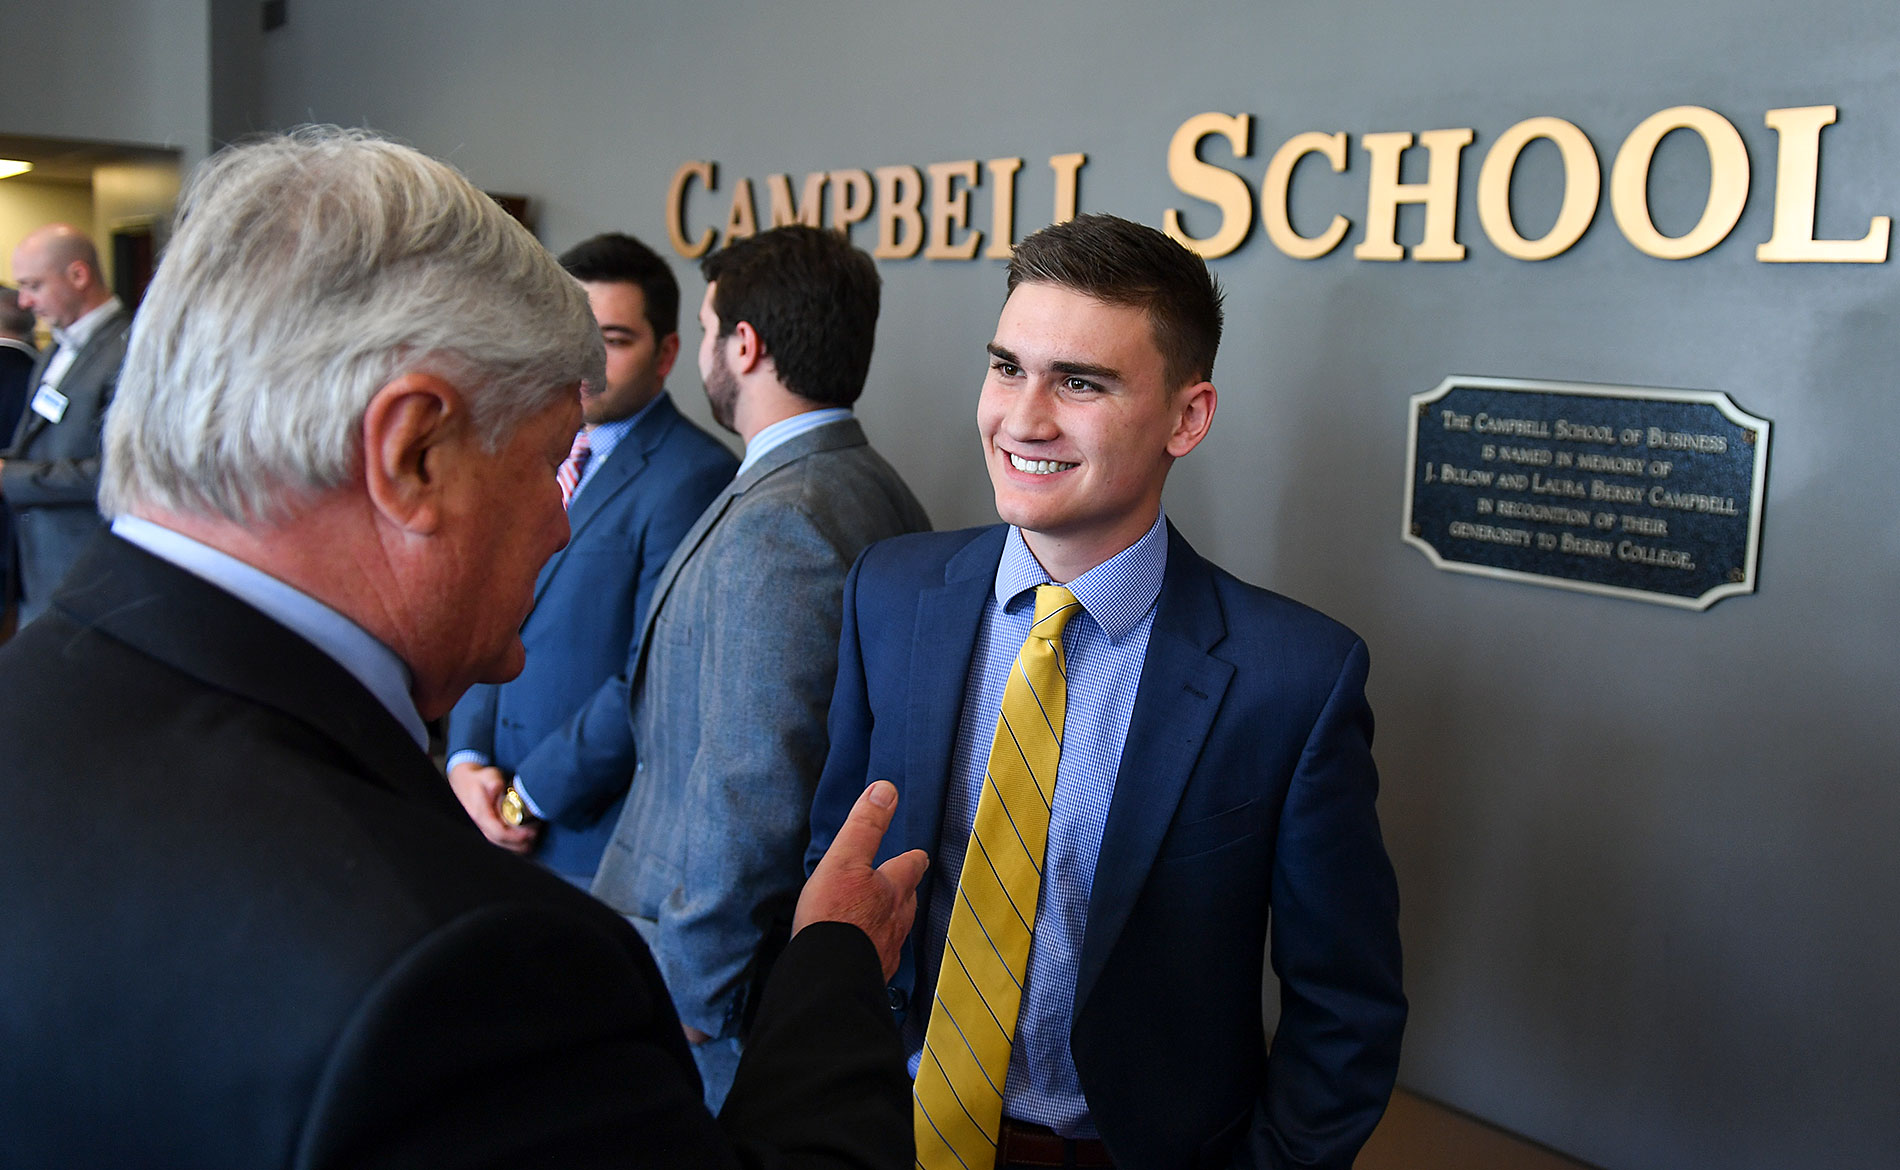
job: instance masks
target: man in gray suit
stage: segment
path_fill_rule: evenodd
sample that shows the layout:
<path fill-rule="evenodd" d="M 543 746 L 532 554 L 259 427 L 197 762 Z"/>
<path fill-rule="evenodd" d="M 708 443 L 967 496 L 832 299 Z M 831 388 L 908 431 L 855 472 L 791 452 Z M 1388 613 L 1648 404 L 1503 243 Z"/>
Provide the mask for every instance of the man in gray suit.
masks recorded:
<path fill-rule="evenodd" d="M 835 675 L 843 580 L 859 553 L 873 541 L 929 527 L 922 508 L 890 465 L 872 450 L 851 411 L 869 371 L 881 283 L 871 259 L 835 232 L 791 225 L 733 244 L 705 259 L 699 366 L 715 420 L 744 438 L 747 452 L 733 483 L 705 510 L 664 569 L 627 671 L 638 762 L 628 797 L 595 879 L 594 893 L 632 920 L 647 938 L 671 991 L 715 1110 L 727 1092 L 751 1005 L 796 899 L 812 795 L 826 755 L 825 719 Z"/>
<path fill-rule="evenodd" d="M 29 234 L 11 257 L 21 306 L 32 310 L 51 327 L 56 343 L 30 375 L 28 405 L 0 462 L 0 493 L 15 519 L 18 547 L 19 622 L 24 625 L 45 609 L 53 590 L 101 524 L 97 504 L 101 426 L 117 382 L 132 317 L 104 282 L 95 246 L 78 228 L 52 223 Z"/>

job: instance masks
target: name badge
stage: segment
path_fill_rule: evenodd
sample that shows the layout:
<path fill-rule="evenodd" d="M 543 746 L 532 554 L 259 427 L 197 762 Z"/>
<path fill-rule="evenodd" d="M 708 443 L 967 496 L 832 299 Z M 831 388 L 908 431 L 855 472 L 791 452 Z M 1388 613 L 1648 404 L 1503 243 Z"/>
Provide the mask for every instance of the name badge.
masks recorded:
<path fill-rule="evenodd" d="M 68 398 L 49 385 L 42 385 L 34 397 L 31 404 L 33 411 L 55 424 L 59 423 L 67 409 L 69 402 Z"/>

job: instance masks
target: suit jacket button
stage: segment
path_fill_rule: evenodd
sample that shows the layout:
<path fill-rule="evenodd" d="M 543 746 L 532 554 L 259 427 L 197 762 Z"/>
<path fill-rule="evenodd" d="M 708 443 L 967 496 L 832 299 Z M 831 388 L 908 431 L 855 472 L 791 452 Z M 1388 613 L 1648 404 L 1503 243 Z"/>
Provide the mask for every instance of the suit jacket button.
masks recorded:
<path fill-rule="evenodd" d="M 890 985 L 887 989 L 890 1007 L 895 1011 L 901 1011 L 905 1010 L 908 998 L 907 994 L 902 988 Z"/>

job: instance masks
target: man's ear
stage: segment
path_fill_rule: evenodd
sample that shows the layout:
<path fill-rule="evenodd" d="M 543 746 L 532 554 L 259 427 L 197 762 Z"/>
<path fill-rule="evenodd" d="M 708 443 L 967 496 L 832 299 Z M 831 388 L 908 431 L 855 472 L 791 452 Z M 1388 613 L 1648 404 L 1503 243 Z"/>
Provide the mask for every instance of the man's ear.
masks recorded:
<path fill-rule="evenodd" d="M 67 282 L 74 288 L 82 292 L 97 285 L 98 279 L 93 269 L 82 260 L 74 260 L 66 266 L 65 275 Z"/>
<path fill-rule="evenodd" d="M 749 322 L 739 321 L 728 338 L 736 339 L 731 366 L 736 374 L 751 374 L 766 357 L 762 342 L 753 326 Z"/>
<path fill-rule="evenodd" d="M 1216 410 L 1218 397 L 1215 386 L 1211 382 L 1203 381 L 1178 391 L 1176 395 L 1175 423 L 1167 448 L 1169 454 L 1176 458 L 1187 455 L 1207 436 Z"/>
<path fill-rule="evenodd" d="M 399 376 L 377 390 L 362 418 L 363 482 L 371 504 L 390 524 L 419 535 L 433 534 L 442 519 L 445 476 L 472 436 L 465 408 L 455 387 L 437 375 L 412 371 Z"/>
<path fill-rule="evenodd" d="M 670 374 L 679 354 L 681 343 L 679 333 L 673 332 L 660 339 L 657 346 L 656 371 L 662 383 Z"/>

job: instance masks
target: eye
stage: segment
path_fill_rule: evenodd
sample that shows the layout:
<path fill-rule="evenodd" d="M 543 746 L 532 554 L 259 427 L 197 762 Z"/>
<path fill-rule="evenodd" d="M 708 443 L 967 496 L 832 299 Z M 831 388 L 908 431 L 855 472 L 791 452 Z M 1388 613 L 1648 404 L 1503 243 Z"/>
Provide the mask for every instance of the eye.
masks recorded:
<path fill-rule="evenodd" d="M 1012 378 L 1020 376 L 1021 372 L 1020 368 L 1013 364 L 997 357 L 991 361 L 990 368 L 1003 377 Z"/>
<path fill-rule="evenodd" d="M 1069 376 L 1064 379 L 1063 383 L 1064 389 L 1074 393 L 1100 393 L 1101 387 L 1088 379 L 1078 376 Z"/>

